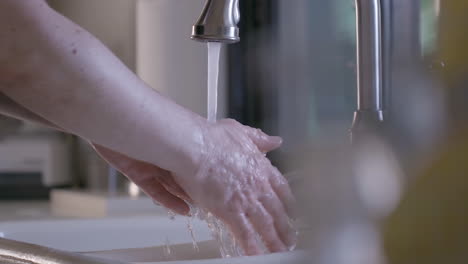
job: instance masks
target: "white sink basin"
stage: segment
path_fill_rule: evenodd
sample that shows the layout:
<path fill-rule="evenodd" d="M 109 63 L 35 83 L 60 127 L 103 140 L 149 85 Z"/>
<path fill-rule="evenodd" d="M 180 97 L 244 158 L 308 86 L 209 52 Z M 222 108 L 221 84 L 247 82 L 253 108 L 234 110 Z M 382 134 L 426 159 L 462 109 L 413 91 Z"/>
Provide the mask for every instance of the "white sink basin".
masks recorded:
<path fill-rule="evenodd" d="M 206 224 L 198 220 L 192 220 L 194 235 L 200 246 L 200 252 L 195 252 L 191 244 L 192 239 L 187 227 L 188 219 L 184 217 L 179 217 L 173 220 L 163 216 L 148 216 L 144 217 L 89 220 L 27 221 L 21 222 L 10 222 L 0 223 L 0 237 L 44 246 L 71 252 L 86 252 L 87 255 L 91 256 L 123 261 L 133 263 L 162 263 L 170 260 L 172 264 L 182 263 L 219 264 L 254 263 L 252 264 L 297 263 L 296 258 L 302 256 L 300 252 L 293 252 L 274 254 L 263 256 L 225 259 L 220 259 L 216 243 L 212 241 Z M 172 249 L 172 255 L 164 257 L 166 241 L 169 241 Z"/>
<path fill-rule="evenodd" d="M 121 218 L 85 220 L 32 221 L 14 222 L 8 222 L 0 223 L 0 236 L 4 238 L 36 244 L 57 249 L 76 252 L 99 251 L 118 249 L 152 247 L 165 245 L 167 240 L 172 244 L 190 243 L 192 240 L 187 228 L 187 218 L 183 217 L 177 217 L 173 220 L 163 216 L 149 216 L 145 217 Z M 192 223 L 196 241 L 205 241 L 211 238 L 206 224 L 198 220 L 193 220 Z"/>

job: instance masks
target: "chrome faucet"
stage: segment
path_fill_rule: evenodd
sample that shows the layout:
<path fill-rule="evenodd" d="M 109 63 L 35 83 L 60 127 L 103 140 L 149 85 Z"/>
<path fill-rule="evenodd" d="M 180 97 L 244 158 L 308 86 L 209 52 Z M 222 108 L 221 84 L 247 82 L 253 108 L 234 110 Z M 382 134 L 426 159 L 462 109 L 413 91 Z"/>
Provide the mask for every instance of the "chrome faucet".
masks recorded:
<path fill-rule="evenodd" d="M 239 4 L 239 0 L 207 0 L 202 13 L 200 17 L 193 27 L 191 38 L 198 41 L 207 42 L 211 42 L 234 43 L 239 41 L 239 29 L 237 25 L 240 20 Z"/>
<path fill-rule="evenodd" d="M 381 0 L 356 0 L 357 36 L 357 109 L 354 115 L 353 124 L 351 130 L 352 134 L 370 127 L 374 127 L 383 121 L 383 105 L 382 82 L 382 6 Z M 239 41 L 239 31 L 237 24 L 240 18 L 239 6 L 239 0 L 208 0 L 199 19 L 193 27 L 192 35 L 192 39 L 206 42 L 213 41 L 218 42 L 233 43 Z"/>
<path fill-rule="evenodd" d="M 354 115 L 353 125 L 351 129 L 352 137 L 359 131 L 377 127 L 383 120 L 383 94 L 382 87 L 383 83 L 382 76 L 383 59 L 382 50 L 382 5 L 381 0 L 356 0 L 357 56 L 357 109 Z"/>

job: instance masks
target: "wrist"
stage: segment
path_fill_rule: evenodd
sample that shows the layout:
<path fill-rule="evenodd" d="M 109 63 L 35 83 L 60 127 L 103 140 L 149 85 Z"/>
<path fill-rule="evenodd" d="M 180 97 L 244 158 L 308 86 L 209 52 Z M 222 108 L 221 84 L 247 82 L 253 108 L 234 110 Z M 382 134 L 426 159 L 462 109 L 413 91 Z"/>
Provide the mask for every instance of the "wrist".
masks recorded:
<path fill-rule="evenodd" d="M 174 158 L 171 159 L 170 171 L 177 175 L 192 176 L 196 174 L 206 155 L 205 147 L 206 141 L 206 131 L 209 124 L 205 118 L 194 114 L 189 125 L 183 128 L 185 131 L 181 137 L 182 141 L 178 143 L 179 147 Z"/>

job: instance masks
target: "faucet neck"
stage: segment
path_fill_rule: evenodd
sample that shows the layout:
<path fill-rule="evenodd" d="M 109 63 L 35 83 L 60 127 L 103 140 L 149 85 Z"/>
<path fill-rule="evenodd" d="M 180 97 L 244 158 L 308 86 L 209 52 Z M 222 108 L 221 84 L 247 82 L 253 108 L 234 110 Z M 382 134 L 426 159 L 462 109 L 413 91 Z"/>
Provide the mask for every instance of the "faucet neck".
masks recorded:
<path fill-rule="evenodd" d="M 358 110 L 363 111 L 382 111 L 382 35 L 381 0 L 356 0 L 357 37 L 357 70 L 358 74 L 357 78 L 358 94 Z"/>
<path fill-rule="evenodd" d="M 355 141 L 356 135 L 366 131 L 372 132 L 380 126 L 384 118 L 382 105 L 383 103 L 383 90 L 382 69 L 383 65 L 382 44 L 382 9 L 381 0 L 356 0 L 356 17 L 357 39 L 357 109 L 355 113 L 351 133 L 352 141 Z"/>
<path fill-rule="evenodd" d="M 358 85 L 358 110 L 373 111 L 382 111 L 382 16 L 380 0 L 356 0 L 357 57 Z"/>

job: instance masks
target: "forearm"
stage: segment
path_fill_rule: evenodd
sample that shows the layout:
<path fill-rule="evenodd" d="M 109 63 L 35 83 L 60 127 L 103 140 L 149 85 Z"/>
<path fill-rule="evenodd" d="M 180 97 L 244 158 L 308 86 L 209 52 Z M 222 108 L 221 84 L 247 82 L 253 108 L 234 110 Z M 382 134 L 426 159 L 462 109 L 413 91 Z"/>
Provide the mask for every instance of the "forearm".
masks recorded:
<path fill-rule="evenodd" d="M 15 102 L 8 97 L 1 93 L 0 94 L 0 114 L 24 121 L 28 121 L 43 125 L 44 126 L 67 133 L 63 128 L 59 127 L 51 122 L 32 112 L 20 105 Z M 99 148 L 103 148 L 102 146 L 89 142 L 93 146 Z"/>
<path fill-rule="evenodd" d="M 55 129 L 60 130 L 64 130 L 47 120 L 30 111 L 22 106 L 18 104 L 5 95 L 0 92 L 0 114 L 14 118 L 22 120 L 29 121 L 36 123 Z"/>
<path fill-rule="evenodd" d="M 170 101 L 147 86 L 130 71 L 107 49 L 97 40 L 79 27 L 43 5 L 38 7 L 26 21 L 20 21 L 12 24 L 21 28 L 11 34 L 10 39 L 29 42 L 31 46 L 24 64 L 17 67 L 22 70 L 13 78 L 1 83 L 0 89 L 10 98 L 62 128 L 99 144 L 141 160 L 154 163 L 168 170 L 174 170 L 179 162 L 192 162 L 198 157 L 190 151 L 197 148 L 202 142 L 199 122 L 204 122 L 202 118 Z"/>

